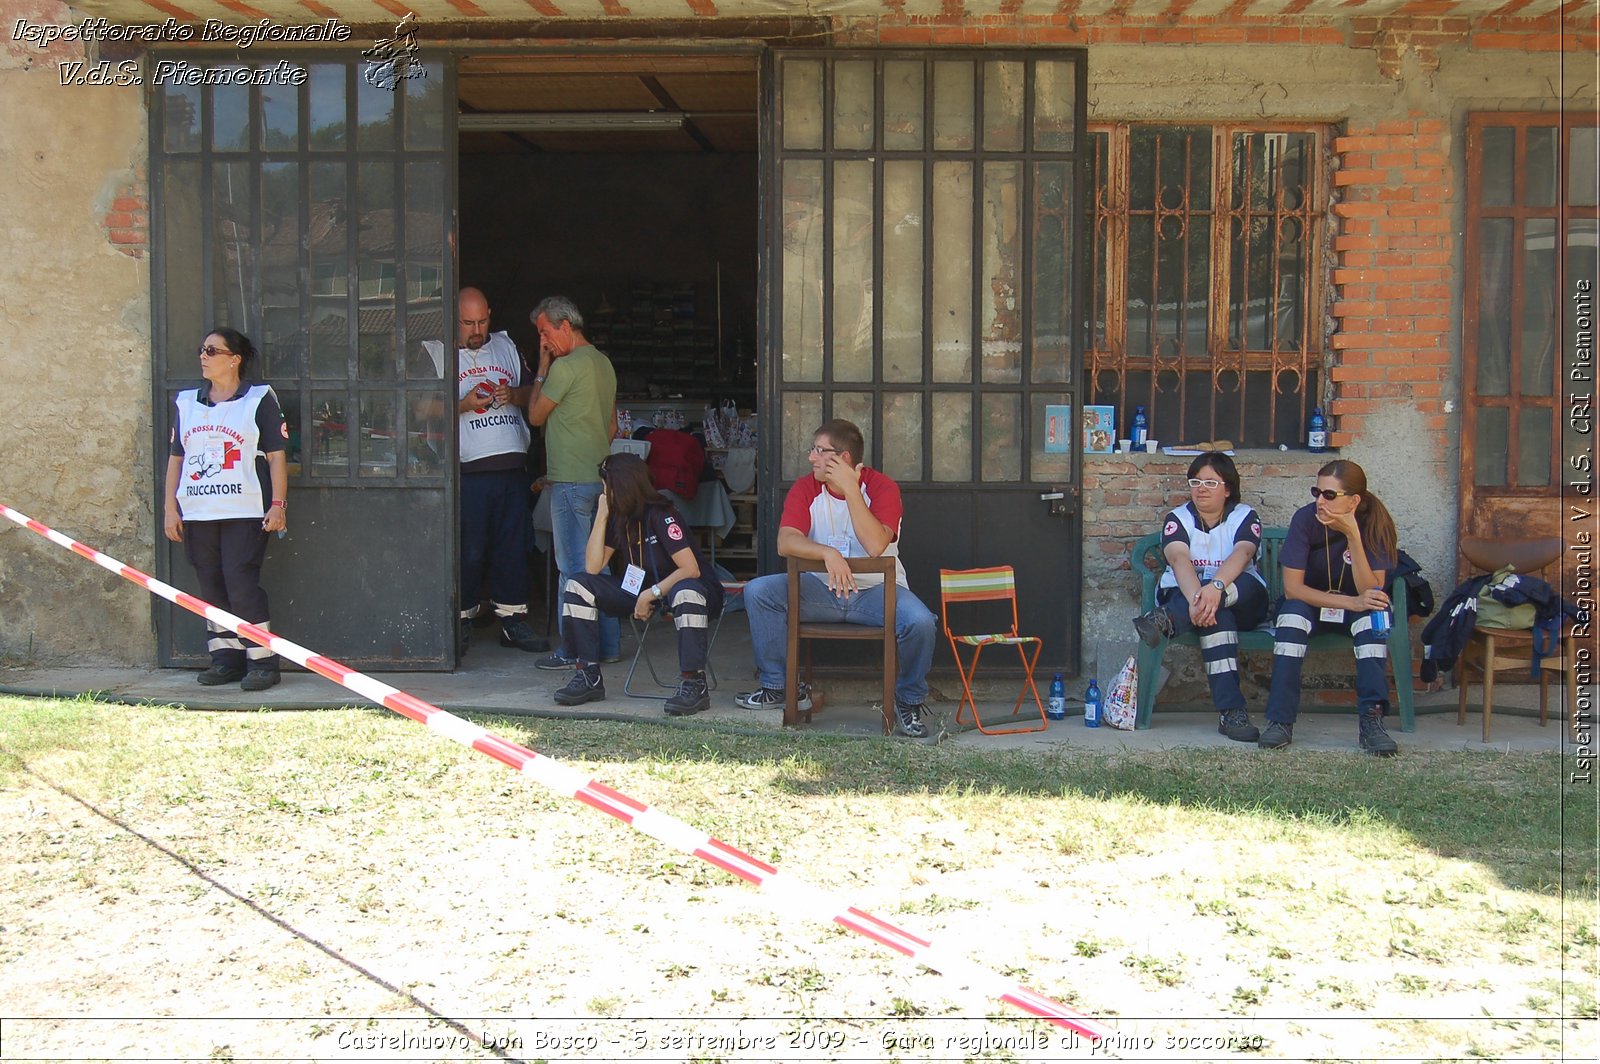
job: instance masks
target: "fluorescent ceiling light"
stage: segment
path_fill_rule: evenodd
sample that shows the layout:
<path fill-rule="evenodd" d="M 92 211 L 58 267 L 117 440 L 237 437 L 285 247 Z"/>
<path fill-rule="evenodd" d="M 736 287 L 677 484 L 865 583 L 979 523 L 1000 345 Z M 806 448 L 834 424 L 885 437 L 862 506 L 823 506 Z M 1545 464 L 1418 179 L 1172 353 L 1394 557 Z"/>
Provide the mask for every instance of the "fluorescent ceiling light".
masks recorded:
<path fill-rule="evenodd" d="M 685 116 L 682 112 L 569 112 L 461 114 L 458 118 L 458 130 L 465 132 L 616 132 L 673 130 L 682 128 Z"/>

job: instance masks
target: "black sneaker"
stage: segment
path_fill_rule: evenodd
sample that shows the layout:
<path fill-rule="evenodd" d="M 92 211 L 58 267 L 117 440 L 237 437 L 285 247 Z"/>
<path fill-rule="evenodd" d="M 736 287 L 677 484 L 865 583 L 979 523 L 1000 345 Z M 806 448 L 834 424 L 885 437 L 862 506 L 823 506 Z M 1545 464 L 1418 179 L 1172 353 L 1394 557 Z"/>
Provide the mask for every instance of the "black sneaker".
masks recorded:
<path fill-rule="evenodd" d="M 1219 733 L 1232 740 L 1243 742 L 1256 742 L 1260 736 L 1260 732 L 1251 722 L 1247 711 L 1243 707 L 1226 711 L 1220 713 Z"/>
<path fill-rule="evenodd" d="M 576 659 L 566 655 L 563 651 L 558 651 L 537 660 L 534 664 L 537 669 L 548 671 L 561 671 L 573 668 L 577 665 Z"/>
<path fill-rule="evenodd" d="M 665 701 L 664 709 L 667 714 L 677 716 L 694 714 L 708 709 L 710 705 L 707 680 L 703 672 L 694 676 L 682 678 L 677 693 Z"/>
<path fill-rule="evenodd" d="M 1261 748 L 1274 749 L 1290 746 L 1292 742 L 1292 731 L 1293 725 L 1270 720 L 1265 730 L 1261 735 L 1257 743 Z"/>
<path fill-rule="evenodd" d="M 927 737 L 927 730 L 923 720 L 924 712 L 924 704 L 909 705 L 901 703 L 896 700 L 896 732 L 902 736 L 919 739 Z"/>
<path fill-rule="evenodd" d="M 591 666 L 585 669 L 575 669 L 572 677 L 565 686 L 554 693 L 554 699 L 558 704 L 572 706 L 594 701 L 604 700 L 606 696 L 602 677 L 598 666 Z"/>
<path fill-rule="evenodd" d="M 502 622 L 499 642 L 502 647 L 513 647 L 528 652 L 549 652 L 550 646 L 548 641 L 537 636 L 522 616 L 505 618 Z"/>
<path fill-rule="evenodd" d="M 756 691 L 739 694 L 734 701 L 739 707 L 751 710 L 782 709 L 786 703 L 785 692 L 781 689 L 771 689 L 761 688 Z M 808 684 L 799 684 L 797 707 L 799 712 L 807 712 L 813 707 Z"/>
<path fill-rule="evenodd" d="M 252 692 L 266 690 L 280 683 L 281 677 L 280 669 L 256 669 L 252 668 L 244 677 L 241 686 L 241 690 Z"/>
<path fill-rule="evenodd" d="M 1378 708 L 1361 712 L 1358 721 L 1358 740 L 1360 748 L 1365 752 L 1378 756 L 1392 756 L 1398 753 L 1397 743 L 1387 734 L 1382 722 L 1383 713 Z"/>
<path fill-rule="evenodd" d="M 246 673 L 244 669 L 216 665 L 212 665 L 197 675 L 196 679 L 199 684 L 207 686 L 218 686 L 240 681 L 245 677 Z"/>
<path fill-rule="evenodd" d="M 1158 647 L 1164 638 L 1171 638 L 1174 633 L 1174 628 L 1171 618 L 1165 609 L 1158 608 L 1133 619 L 1133 624 L 1140 638 L 1147 646 Z"/>

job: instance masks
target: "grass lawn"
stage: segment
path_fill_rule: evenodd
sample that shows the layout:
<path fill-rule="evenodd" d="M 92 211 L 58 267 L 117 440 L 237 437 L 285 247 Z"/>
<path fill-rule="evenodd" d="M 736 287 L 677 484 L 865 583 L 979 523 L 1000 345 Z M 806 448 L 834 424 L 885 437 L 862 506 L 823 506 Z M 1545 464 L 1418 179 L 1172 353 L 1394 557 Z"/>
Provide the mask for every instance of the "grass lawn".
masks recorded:
<path fill-rule="evenodd" d="M 1051 1060 L 1088 1056 L 1062 1033 L 850 933 L 773 909 L 774 899 L 383 709 L 221 714 L 0 696 L 0 997 L 6 1057 L 257 1059 Z M 1119 1056 L 1155 1059 L 1593 1059 L 1598 1053 L 1595 785 L 1574 785 L 1559 754 L 1447 752 L 1379 759 L 1292 749 L 1259 758 L 1230 750 L 1028 754 L 809 735 L 748 736 L 714 728 L 490 718 L 479 722 L 921 935 L 1113 1024 Z"/>

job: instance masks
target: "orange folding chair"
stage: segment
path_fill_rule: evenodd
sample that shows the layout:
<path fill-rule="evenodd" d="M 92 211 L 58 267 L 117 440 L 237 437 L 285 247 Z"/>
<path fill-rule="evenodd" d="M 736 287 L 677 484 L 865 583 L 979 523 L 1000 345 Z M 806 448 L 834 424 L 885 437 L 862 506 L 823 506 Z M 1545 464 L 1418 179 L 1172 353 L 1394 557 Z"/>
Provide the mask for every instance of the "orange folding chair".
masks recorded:
<path fill-rule="evenodd" d="M 1045 730 L 1049 724 L 1034 678 L 1034 669 L 1043 647 L 1040 638 L 1019 635 L 1014 569 L 1010 566 L 963 570 L 940 569 L 941 593 L 941 625 L 950 643 L 965 691 L 955 719 L 962 724 L 964 714 L 970 706 L 975 726 L 981 733 L 991 735 L 1025 733 Z M 971 687 L 984 646 L 1016 646 L 1025 674 L 1025 682 L 1013 708 L 1013 718 L 1027 726 L 992 728 L 982 722 Z M 958 634 L 951 628 L 949 617 L 951 605 L 1007 600 L 1011 609 L 1011 623 L 1009 632 L 983 634 Z M 1023 698 L 1031 691 L 1038 710 L 1040 722 L 1020 721 Z M 970 665 L 963 663 L 961 645 L 975 648 Z M 1032 656 L 1027 651 L 1032 644 Z"/>

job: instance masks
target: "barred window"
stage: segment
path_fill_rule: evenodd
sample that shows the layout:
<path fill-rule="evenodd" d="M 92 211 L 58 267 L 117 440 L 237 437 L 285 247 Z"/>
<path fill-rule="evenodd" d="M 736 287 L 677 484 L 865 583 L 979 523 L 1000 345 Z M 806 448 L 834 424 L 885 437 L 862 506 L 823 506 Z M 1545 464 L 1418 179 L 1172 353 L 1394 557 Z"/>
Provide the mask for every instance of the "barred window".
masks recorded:
<path fill-rule="evenodd" d="M 1146 407 L 1151 437 L 1169 443 L 1227 439 L 1242 447 L 1303 443 L 1311 410 L 1322 403 L 1322 131 L 1321 127 L 1204 126 L 1141 124 L 1101 125 L 1090 130 L 1096 199 L 1092 242 L 1093 328 L 1088 356 L 1090 402 L 1116 406 L 1119 432 L 1130 423 L 1137 405 Z"/>

